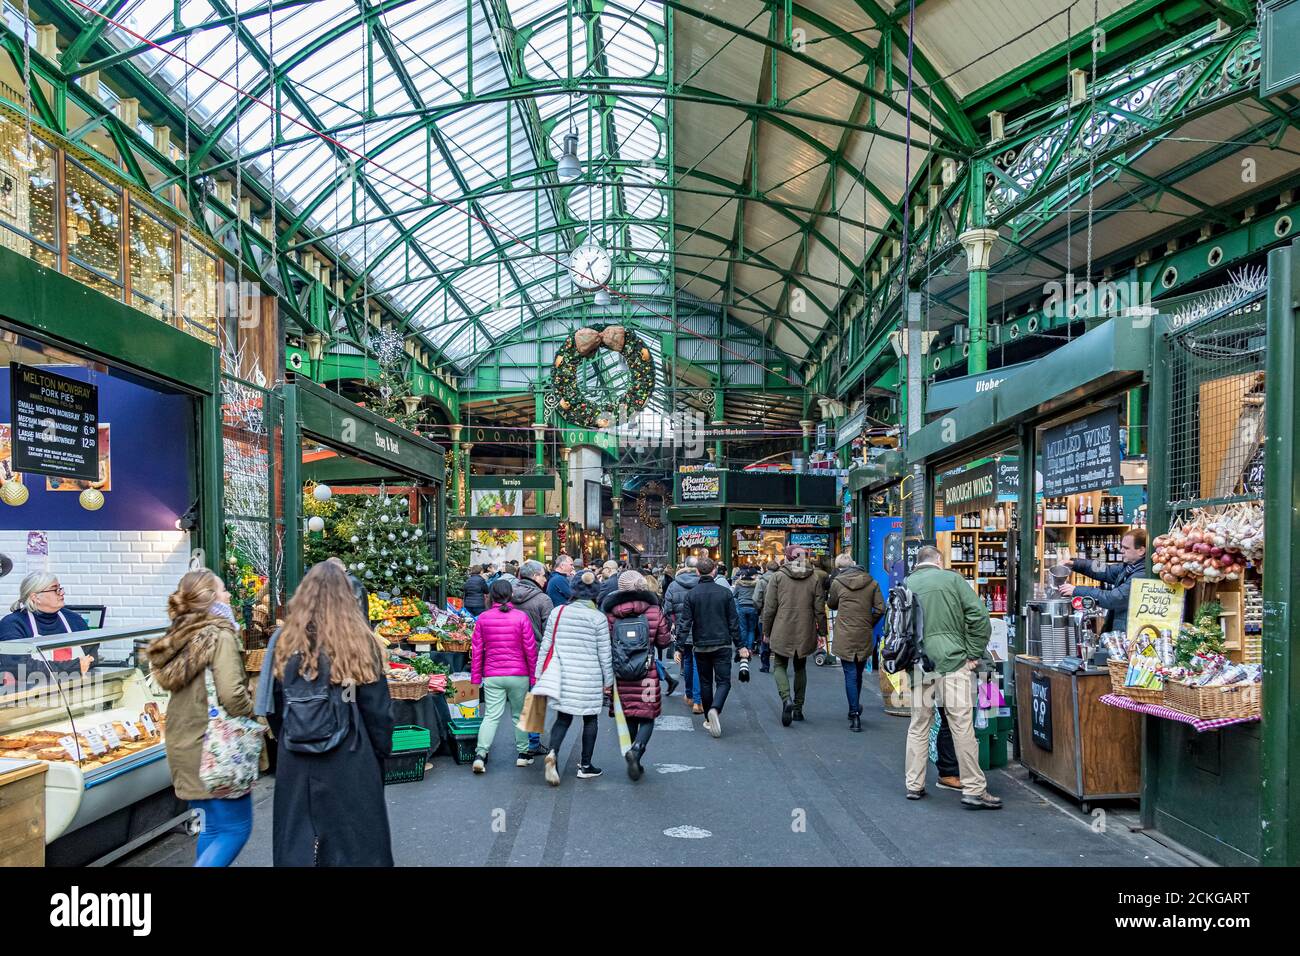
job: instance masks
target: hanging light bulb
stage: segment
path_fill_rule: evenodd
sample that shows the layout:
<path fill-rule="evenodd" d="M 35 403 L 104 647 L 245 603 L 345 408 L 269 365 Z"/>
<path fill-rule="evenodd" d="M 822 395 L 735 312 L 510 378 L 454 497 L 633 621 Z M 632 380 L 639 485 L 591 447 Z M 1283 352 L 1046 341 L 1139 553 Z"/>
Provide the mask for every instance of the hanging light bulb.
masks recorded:
<path fill-rule="evenodd" d="M 579 138 L 577 133 L 572 131 L 565 135 L 562 153 L 557 164 L 557 175 L 562 181 L 569 182 L 578 178 L 582 172 L 582 168 L 577 153 Z"/>
<path fill-rule="evenodd" d="M 594 295 L 594 304 L 598 306 L 610 306 L 612 301 L 608 289 L 602 288 L 597 290 Z"/>

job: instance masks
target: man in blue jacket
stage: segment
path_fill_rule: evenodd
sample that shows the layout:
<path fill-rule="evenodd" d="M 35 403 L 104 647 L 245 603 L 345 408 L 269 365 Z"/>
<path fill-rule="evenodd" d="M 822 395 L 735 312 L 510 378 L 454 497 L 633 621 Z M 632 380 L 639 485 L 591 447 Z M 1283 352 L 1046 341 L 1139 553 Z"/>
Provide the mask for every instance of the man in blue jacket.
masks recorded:
<path fill-rule="evenodd" d="M 1147 535 L 1143 529 L 1134 529 L 1124 535 L 1121 542 L 1121 563 L 1096 570 L 1088 559 L 1080 558 L 1065 563 L 1076 573 L 1080 573 L 1110 586 L 1108 590 L 1087 586 L 1077 586 L 1068 583 L 1060 587 L 1061 594 L 1067 597 L 1077 595 L 1091 597 L 1096 601 L 1098 606 L 1109 611 L 1105 629 L 1111 631 L 1127 631 L 1127 617 L 1132 578 L 1141 575 L 1145 568 Z"/>
<path fill-rule="evenodd" d="M 572 557 L 567 554 L 561 554 L 556 558 L 553 570 L 546 584 L 546 595 L 551 599 L 553 606 L 558 607 L 568 603 L 572 594 L 570 579 L 574 566 Z"/>

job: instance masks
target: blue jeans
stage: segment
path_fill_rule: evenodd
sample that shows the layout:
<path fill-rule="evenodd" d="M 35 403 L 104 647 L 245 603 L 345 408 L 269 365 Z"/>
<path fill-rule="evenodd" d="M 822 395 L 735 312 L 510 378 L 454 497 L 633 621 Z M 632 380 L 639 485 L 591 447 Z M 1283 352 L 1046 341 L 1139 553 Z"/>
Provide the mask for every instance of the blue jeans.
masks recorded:
<path fill-rule="evenodd" d="M 849 713 L 853 715 L 861 715 L 860 699 L 862 683 L 862 676 L 867 663 L 866 659 L 856 662 L 851 661 L 846 658 L 840 658 L 844 678 L 846 695 L 848 701 Z"/>
<path fill-rule="evenodd" d="M 253 802 L 251 793 L 236 799 L 210 799 L 189 801 L 190 809 L 202 812 L 202 821 L 197 843 L 195 867 L 225 867 L 230 865 L 238 855 L 250 836 L 253 820 Z"/>
<path fill-rule="evenodd" d="M 752 651 L 758 628 L 758 611 L 752 607 L 738 607 L 738 611 L 740 632 L 744 647 Z"/>
<path fill-rule="evenodd" d="M 694 658 L 694 650 L 692 646 L 686 646 L 681 649 L 682 662 L 681 664 L 682 678 L 686 688 L 684 695 L 694 703 L 701 703 L 700 688 L 700 679 Z"/>

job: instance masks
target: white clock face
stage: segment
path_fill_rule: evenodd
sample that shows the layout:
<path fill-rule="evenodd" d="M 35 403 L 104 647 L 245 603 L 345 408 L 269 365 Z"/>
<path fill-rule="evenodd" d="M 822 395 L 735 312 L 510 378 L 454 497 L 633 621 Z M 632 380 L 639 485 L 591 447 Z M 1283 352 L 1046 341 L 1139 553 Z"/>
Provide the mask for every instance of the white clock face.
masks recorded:
<path fill-rule="evenodd" d="M 609 252 L 598 245 L 589 243 L 578 247 L 572 252 L 569 262 L 569 270 L 574 283 L 579 289 L 592 290 L 605 286 L 610 280 L 612 273 L 612 258 Z"/>

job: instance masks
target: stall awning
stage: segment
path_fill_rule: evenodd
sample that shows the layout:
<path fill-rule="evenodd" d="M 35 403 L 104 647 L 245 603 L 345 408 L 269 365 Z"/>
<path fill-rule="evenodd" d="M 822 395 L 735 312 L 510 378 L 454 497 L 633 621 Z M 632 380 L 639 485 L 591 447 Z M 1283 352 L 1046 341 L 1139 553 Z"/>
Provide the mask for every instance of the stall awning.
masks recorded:
<path fill-rule="evenodd" d="M 1142 383 L 1149 370 L 1154 317 L 1142 316 L 1114 318 L 1031 364 L 1001 384 L 997 390 L 982 394 L 908 437 L 906 460 L 911 463 L 941 458 L 992 439 L 1020 423 L 1040 419 L 1092 395 Z"/>

